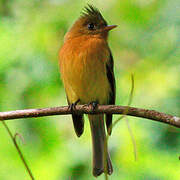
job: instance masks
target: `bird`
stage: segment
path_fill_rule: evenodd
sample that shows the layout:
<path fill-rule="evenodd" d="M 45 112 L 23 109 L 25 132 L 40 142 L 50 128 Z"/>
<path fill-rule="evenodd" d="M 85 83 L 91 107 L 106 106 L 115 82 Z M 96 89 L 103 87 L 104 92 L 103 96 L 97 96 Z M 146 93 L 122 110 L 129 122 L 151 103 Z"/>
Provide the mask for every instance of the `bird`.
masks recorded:
<path fill-rule="evenodd" d="M 108 25 L 106 21 L 100 12 L 95 6 L 89 4 L 84 7 L 79 18 L 74 23 L 65 35 L 63 44 L 60 49 L 59 54 L 59 63 L 61 78 L 64 86 L 69 107 L 75 107 L 77 104 L 82 105 L 86 104 L 88 105 L 92 105 L 93 109 L 100 105 L 115 105 L 116 93 L 114 71 L 114 63 L 112 54 L 108 44 L 108 35 L 109 31 L 117 27 L 117 25 Z M 106 141 L 106 134 L 111 135 L 112 129 L 112 114 L 92 114 L 88 116 L 90 125 L 92 140 L 92 148 L 93 158 L 92 162 L 93 166 L 92 173 L 96 177 L 106 172 L 111 176 L 113 169 L 109 153 L 110 152 L 105 153 Z M 79 137 L 83 134 L 84 128 L 84 115 L 76 113 L 72 110 L 72 118 L 75 131 L 77 136 Z M 106 125 L 106 131 L 105 128 L 105 123 Z"/>

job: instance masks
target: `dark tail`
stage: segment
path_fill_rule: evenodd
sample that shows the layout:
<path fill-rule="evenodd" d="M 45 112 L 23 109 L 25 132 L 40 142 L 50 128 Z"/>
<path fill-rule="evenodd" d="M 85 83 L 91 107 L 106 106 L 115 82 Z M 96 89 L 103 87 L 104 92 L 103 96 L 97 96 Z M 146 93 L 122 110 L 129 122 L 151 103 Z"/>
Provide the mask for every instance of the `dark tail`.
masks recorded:
<path fill-rule="evenodd" d="M 105 171 L 105 165 L 107 169 L 107 172 L 109 175 L 112 174 L 113 170 L 110 158 L 108 151 L 108 148 L 107 151 L 106 156 L 105 156 L 104 152 L 105 154 L 104 146 L 105 148 L 105 138 L 106 138 L 105 134 L 104 119 L 104 115 L 90 115 L 88 116 L 89 118 L 91 130 L 92 139 L 93 155 L 93 174 L 95 177 L 100 175 L 101 174 Z M 106 157 L 106 158 L 107 167 L 105 164 L 104 158 Z"/>

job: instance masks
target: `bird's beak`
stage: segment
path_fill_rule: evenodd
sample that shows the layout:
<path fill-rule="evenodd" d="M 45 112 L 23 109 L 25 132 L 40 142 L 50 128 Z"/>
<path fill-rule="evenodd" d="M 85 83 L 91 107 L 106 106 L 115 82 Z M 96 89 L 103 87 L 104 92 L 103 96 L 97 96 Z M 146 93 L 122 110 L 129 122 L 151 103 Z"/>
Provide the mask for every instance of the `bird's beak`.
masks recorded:
<path fill-rule="evenodd" d="M 104 29 L 105 31 L 109 31 L 117 27 L 117 25 L 107 25 Z"/>

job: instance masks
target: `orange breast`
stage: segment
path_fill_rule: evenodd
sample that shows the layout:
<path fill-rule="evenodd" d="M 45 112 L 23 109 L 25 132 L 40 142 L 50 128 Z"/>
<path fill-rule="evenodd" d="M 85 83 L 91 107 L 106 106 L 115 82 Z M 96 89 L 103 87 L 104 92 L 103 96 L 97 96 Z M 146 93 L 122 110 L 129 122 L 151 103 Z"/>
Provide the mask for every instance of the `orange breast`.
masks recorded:
<path fill-rule="evenodd" d="M 109 85 L 106 73 L 106 62 L 109 57 L 109 51 L 108 46 L 105 40 L 97 38 L 89 38 L 86 36 L 82 37 L 71 39 L 65 42 L 63 46 L 60 51 L 60 67 L 61 75 L 65 88 L 69 101 L 72 103 L 79 99 L 82 104 L 87 103 L 98 100 L 100 104 L 106 104 L 109 97 L 110 85 Z"/>

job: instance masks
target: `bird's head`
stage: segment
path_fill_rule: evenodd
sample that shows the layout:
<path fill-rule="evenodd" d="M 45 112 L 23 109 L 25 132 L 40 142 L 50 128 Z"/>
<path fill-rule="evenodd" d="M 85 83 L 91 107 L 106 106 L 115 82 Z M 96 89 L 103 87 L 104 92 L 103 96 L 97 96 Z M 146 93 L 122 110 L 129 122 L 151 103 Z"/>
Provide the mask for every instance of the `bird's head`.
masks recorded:
<path fill-rule="evenodd" d="M 85 7 L 80 17 L 73 25 L 69 31 L 66 36 L 66 38 L 71 38 L 80 36 L 84 35 L 91 36 L 97 36 L 102 37 L 106 39 L 110 30 L 118 26 L 116 25 L 108 25 L 98 9 L 91 5 L 87 5 L 89 6 Z"/>

